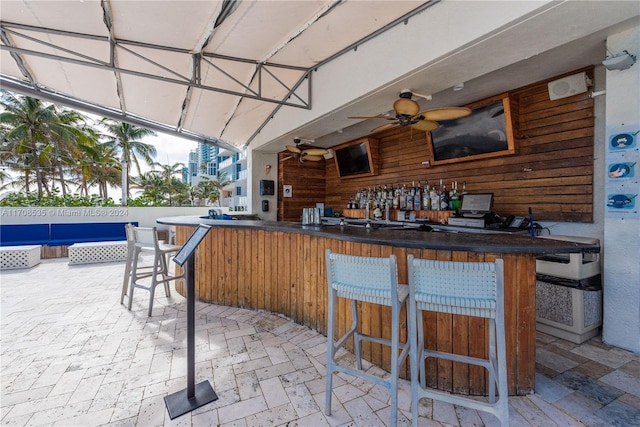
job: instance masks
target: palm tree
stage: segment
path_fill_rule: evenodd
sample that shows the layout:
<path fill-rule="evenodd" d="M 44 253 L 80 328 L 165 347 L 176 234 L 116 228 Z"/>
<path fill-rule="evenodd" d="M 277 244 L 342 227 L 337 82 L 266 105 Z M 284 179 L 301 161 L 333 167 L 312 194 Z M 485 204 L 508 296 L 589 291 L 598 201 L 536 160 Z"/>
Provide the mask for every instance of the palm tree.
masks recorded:
<path fill-rule="evenodd" d="M 140 141 L 147 136 L 157 135 L 152 130 L 121 122 L 117 122 L 107 118 L 103 118 L 100 123 L 108 131 L 106 144 L 115 148 L 123 161 L 129 166 L 135 164 L 139 176 L 141 172 L 139 157 L 149 165 L 153 164 L 153 158 L 157 153 L 154 146 Z M 131 181 L 129 168 L 127 168 L 124 182 L 127 188 L 123 188 L 123 195 L 129 195 L 129 184 Z"/>
<path fill-rule="evenodd" d="M 0 114 L 0 121 L 3 125 L 3 138 L 13 143 L 16 158 L 23 161 L 24 180 L 27 192 L 29 191 L 30 175 L 31 171 L 35 172 L 38 197 L 42 197 L 44 188 L 48 188 L 43 172 L 43 168 L 50 160 L 53 151 L 51 141 L 59 141 L 59 143 L 70 144 L 79 138 L 80 134 L 73 124 L 67 123 L 61 119 L 61 115 L 57 107 L 52 104 L 47 105 L 35 98 L 15 95 L 5 90 L 1 90 L 0 103 L 4 110 Z"/>
<path fill-rule="evenodd" d="M 155 163 L 154 166 L 157 166 L 161 168 L 159 173 L 163 180 L 165 185 L 165 191 L 167 195 L 169 203 L 172 207 L 173 203 L 173 195 L 177 193 L 178 189 L 174 180 L 175 176 L 182 173 L 182 169 L 184 166 L 184 164 L 179 162 L 172 165 L 164 165 L 159 163 Z"/>
<path fill-rule="evenodd" d="M 221 190 L 233 181 L 228 179 L 228 173 L 225 171 L 220 171 L 216 179 L 211 179 L 207 177 L 202 177 L 202 181 L 197 184 L 196 189 L 194 193 L 197 198 L 204 199 L 212 203 L 218 202 L 218 206 L 220 206 L 220 196 Z"/>
<path fill-rule="evenodd" d="M 161 175 L 155 171 L 148 171 L 150 172 L 138 174 L 140 175 L 132 178 L 132 186 L 143 190 L 142 195 L 151 200 L 154 206 L 161 206 L 165 205 L 165 183 Z"/>
<path fill-rule="evenodd" d="M 94 185 L 98 187 L 99 195 L 104 198 L 108 198 L 108 188 L 118 188 L 121 184 L 121 173 L 122 175 L 121 165 L 116 156 L 115 148 L 103 143 L 90 148 L 85 151 L 85 159 L 80 165 L 82 170 L 79 174 L 83 179 L 81 187 L 88 196 L 88 188 Z"/>
<path fill-rule="evenodd" d="M 78 163 L 78 159 L 82 157 L 85 152 L 92 149 L 97 143 L 99 136 L 95 130 L 87 125 L 88 118 L 77 111 L 64 109 L 60 111 L 58 116 L 61 122 L 69 126 L 64 135 L 59 136 L 55 134 L 50 143 L 53 149 L 50 160 L 52 167 L 52 181 L 54 181 L 54 175 L 57 173 L 61 188 L 62 195 L 65 196 L 68 188 L 65 177 L 67 172 L 75 168 Z"/>

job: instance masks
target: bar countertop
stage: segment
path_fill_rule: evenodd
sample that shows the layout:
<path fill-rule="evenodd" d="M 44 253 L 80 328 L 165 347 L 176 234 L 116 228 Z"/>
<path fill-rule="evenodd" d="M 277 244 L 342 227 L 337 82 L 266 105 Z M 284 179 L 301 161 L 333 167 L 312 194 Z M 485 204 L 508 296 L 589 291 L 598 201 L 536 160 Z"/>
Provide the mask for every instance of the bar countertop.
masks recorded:
<path fill-rule="evenodd" d="M 600 252 L 599 245 L 590 245 L 546 238 L 538 238 L 520 234 L 478 232 L 461 232 L 459 228 L 453 228 L 434 226 L 432 231 L 422 231 L 414 227 L 374 224 L 372 228 L 366 228 L 362 225 L 341 225 L 337 224 L 305 225 L 295 222 L 258 221 L 246 220 L 215 220 L 196 216 L 160 217 L 157 222 L 164 225 L 196 227 L 201 223 L 216 228 L 239 228 L 303 234 L 353 242 L 384 245 L 408 248 L 442 250 L 502 253 L 541 254 L 591 252 Z"/>

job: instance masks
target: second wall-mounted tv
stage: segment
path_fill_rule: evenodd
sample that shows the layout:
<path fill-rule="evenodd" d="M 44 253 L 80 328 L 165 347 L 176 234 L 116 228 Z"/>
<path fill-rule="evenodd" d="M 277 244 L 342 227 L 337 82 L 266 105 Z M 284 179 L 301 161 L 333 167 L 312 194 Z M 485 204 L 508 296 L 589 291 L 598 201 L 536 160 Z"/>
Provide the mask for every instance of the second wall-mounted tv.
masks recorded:
<path fill-rule="evenodd" d="M 427 133 L 427 142 L 431 149 L 433 165 L 439 165 L 515 154 L 509 95 L 503 94 L 468 105 L 472 110 L 472 115 L 459 119 L 440 123 L 439 128 Z"/>
<path fill-rule="evenodd" d="M 335 162 L 339 176 L 344 178 L 367 175 L 375 175 L 375 163 L 377 160 L 377 143 L 368 138 L 339 145 L 333 148 Z"/>

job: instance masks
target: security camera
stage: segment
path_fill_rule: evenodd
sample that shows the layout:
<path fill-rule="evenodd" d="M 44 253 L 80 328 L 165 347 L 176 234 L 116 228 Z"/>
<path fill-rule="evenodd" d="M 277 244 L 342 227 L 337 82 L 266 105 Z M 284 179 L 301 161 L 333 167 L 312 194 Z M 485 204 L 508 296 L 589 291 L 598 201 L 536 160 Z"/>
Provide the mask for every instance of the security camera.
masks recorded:
<path fill-rule="evenodd" d="M 294 143 L 297 144 L 301 143 L 301 138 L 298 137 L 294 137 L 293 140 Z"/>

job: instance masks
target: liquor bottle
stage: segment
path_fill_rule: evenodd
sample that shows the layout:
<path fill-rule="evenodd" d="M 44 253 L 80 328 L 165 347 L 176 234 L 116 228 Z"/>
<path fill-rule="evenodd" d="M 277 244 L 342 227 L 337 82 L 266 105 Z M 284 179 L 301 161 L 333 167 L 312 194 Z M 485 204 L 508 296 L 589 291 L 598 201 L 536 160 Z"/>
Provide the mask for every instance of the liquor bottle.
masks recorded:
<path fill-rule="evenodd" d="M 436 211 L 440 210 L 440 200 L 438 191 L 435 185 L 431 189 L 430 193 L 431 205 L 431 210 Z"/>
<path fill-rule="evenodd" d="M 448 194 L 446 190 L 446 184 L 441 185 L 440 194 L 440 210 L 447 210 L 449 206 L 449 198 Z"/>
<path fill-rule="evenodd" d="M 460 208 L 461 204 L 460 199 L 458 193 L 457 185 L 457 181 L 454 181 L 454 185 L 452 191 L 451 199 L 450 203 L 453 210 L 457 212 Z"/>
<path fill-rule="evenodd" d="M 454 186 L 454 182 L 452 182 L 451 185 L 450 189 L 448 193 L 448 210 L 454 210 L 453 207 L 453 201 Z"/>
<path fill-rule="evenodd" d="M 428 180 L 425 180 L 424 191 L 423 189 L 422 205 L 422 209 L 425 210 L 430 210 L 431 206 L 430 193 L 430 188 L 428 182 Z"/>
<path fill-rule="evenodd" d="M 418 185 L 415 189 L 414 202 L 414 210 L 417 211 L 421 210 L 422 206 L 422 191 L 421 180 L 420 182 L 419 180 Z"/>
<path fill-rule="evenodd" d="M 385 183 L 382 193 L 382 199 L 386 201 L 386 200 L 388 197 L 388 191 L 387 186 Z"/>
<path fill-rule="evenodd" d="M 410 211 L 413 210 L 414 206 L 415 190 L 415 181 L 412 181 L 412 186 L 408 189 L 407 193 L 406 210 Z"/>
<path fill-rule="evenodd" d="M 392 191 L 393 195 L 393 199 L 392 204 L 393 209 L 399 209 L 399 188 L 398 188 L 394 190 L 396 191 Z"/>
<path fill-rule="evenodd" d="M 403 184 L 401 191 L 400 189 L 399 204 L 399 209 L 402 210 L 406 210 L 407 205 L 406 200 L 407 202 L 406 185 Z"/>

